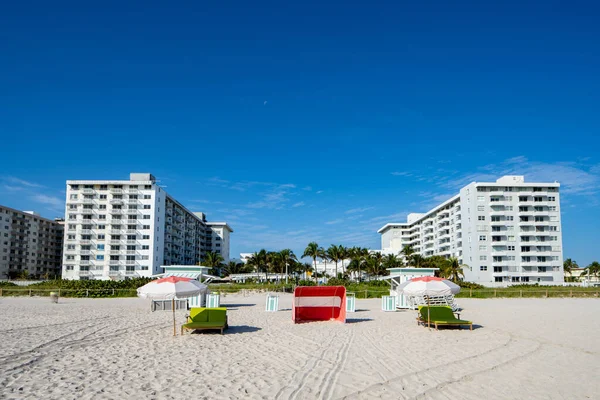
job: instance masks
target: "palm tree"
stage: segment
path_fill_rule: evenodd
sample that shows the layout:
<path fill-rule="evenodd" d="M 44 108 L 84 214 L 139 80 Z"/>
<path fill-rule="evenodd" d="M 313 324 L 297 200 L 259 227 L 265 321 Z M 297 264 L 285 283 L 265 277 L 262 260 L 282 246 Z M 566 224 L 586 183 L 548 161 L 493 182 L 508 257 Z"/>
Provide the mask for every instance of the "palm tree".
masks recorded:
<path fill-rule="evenodd" d="M 202 263 L 203 265 L 211 268 L 215 274 L 220 276 L 221 272 L 221 267 L 223 266 L 224 258 L 219 254 L 215 252 L 208 252 L 204 255 Z"/>
<path fill-rule="evenodd" d="M 343 246 L 344 245 L 339 245 L 338 248 L 338 254 L 342 264 L 342 271 L 344 274 L 345 270 L 344 261 L 349 257 L 348 250 L 349 249 Z"/>
<path fill-rule="evenodd" d="M 340 256 L 339 247 L 335 245 L 332 244 L 326 251 L 327 258 L 328 258 L 333 262 L 335 263 L 335 276 L 337 279 L 338 275 L 338 263 L 340 260 Z"/>
<path fill-rule="evenodd" d="M 265 278 L 268 283 L 268 271 L 267 252 L 265 249 L 261 249 L 259 252 L 255 252 L 249 259 L 247 263 L 250 266 L 254 268 L 257 273 L 265 272 Z"/>
<path fill-rule="evenodd" d="M 312 257 L 314 264 L 314 269 L 315 281 L 318 286 L 316 259 L 319 258 L 325 257 L 325 252 L 323 248 L 319 246 L 316 242 L 310 242 L 305 249 L 302 257 Z"/>
<path fill-rule="evenodd" d="M 415 251 L 411 245 L 408 245 L 403 247 L 399 254 L 400 255 L 404 257 L 406 263 L 409 264 L 411 262 L 413 254 L 415 254 Z"/>
<path fill-rule="evenodd" d="M 224 270 L 226 276 L 228 276 L 234 274 L 238 274 L 246 272 L 248 268 L 244 263 L 238 262 L 232 260 L 224 266 L 223 270 Z"/>
<path fill-rule="evenodd" d="M 386 271 L 382 263 L 383 258 L 381 253 L 377 253 L 367 256 L 364 260 L 364 264 L 365 268 L 369 275 L 374 276 L 378 276 L 385 275 Z"/>
<path fill-rule="evenodd" d="M 401 259 L 399 258 L 394 254 L 387 254 L 383 259 L 382 263 L 386 269 L 393 268 L 398 268 L 402 267 L 403 264 Z"/>
<path fill-rule="evenodd" d="M 289 267 L 292 262 L 296 262 L 297 258 L 293 251 L 290 249 L 284 249 L 279 252 L 281 259 L 281 261 L 285 264 L 286 284 L 288 284 Z"/>
<path fill-rule="evenodd" d="M 599 274 L 600 276 L 600 263 L 596 261 L 593 261 L 592 263 L 588 265 L 582 273 L 581 275 L 587 275 L 589 280 L 590 276 L 595 276 L 597 279 Z"/>
<path fill-rule="evenodd" d="M 571 275 L 572 277 L 572 270 L 580 267 L 578 265 L 573 259 L 569 258 L 563 261 L 563 270 L 565 274 L 568 273 L 570 277 Z"/>
<path fill-rule="evenodd" d="M 457 282 L 461 280 L 461 276 L 464 277 L 463 267 L 469 267 L 464 264 L 460 264 L 459 260 L 455 257 L 450 258 L 445 260 L 445 262 L 441 265 L 440 274 L 441 277 L 452 280 L 452 281 Z"/>
<path fill-rule="evenodd" d="M 426 267 L 427 263 L 427 259 L 423 257 L 420 254 L 416 253 L 415 254 L 411 254 L 410 258 L 407 259 L 407 263 L 415 268 L 422 268 Z"/>

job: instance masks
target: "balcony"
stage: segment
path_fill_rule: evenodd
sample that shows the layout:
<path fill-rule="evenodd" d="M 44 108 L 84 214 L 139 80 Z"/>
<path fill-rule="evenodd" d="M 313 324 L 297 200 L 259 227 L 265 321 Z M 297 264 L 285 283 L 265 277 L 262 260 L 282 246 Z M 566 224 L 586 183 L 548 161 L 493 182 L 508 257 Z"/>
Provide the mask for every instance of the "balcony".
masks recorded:
<path fill-rule="evenodd" d="M 87 189 L 82 189 L 82 193 L 87 194 L 94 194 L 95 192 L 95 190 L 94 189 L 86 188 Z"/>
<path fill-rule="evenodd" d="M 111 249 L 109 253 L 109 254 L 116 255 L 120 254 L 121 252 L 121 250 L 119 250 Z"/>
<path fill-rule="evenodd" d="M 80 239 L 79 244 L 84 245 L 89 245 L 91 244 L 91 240 L 87 240 L 87 239 L 85 240 L 81 240 Z"/>
<path fill-rule="evenodd" d="M 81 255 L 91 255 L 91 250 L 79 250 L 78 254 L 79 253 Z"/>
<path fill-rule="evenodd" d="M 129 215 L 136 215 L 140 212 L 139 211 L 138 209 L 128 209 L 127 211 L 126 209 L 126 214 Z"/>
<path fill-rule="evenodd" d="M 94 204 L 94 199 L 89 199 L 85 198 L 80 201 L 84 204 Z"/>
<path fill-rule="evenodd" d="M 110 266 L 119 266 L 121 263 L 121 261 L 119 260 L 110 260 L 109 263 Z"/>
<path fill-rule="evenodd" d="M 110 202 L 110 204 L 117 205 L 121 205 L 125 202 L 121 199 L 111 199 Z"/>
<path fill-rule="evenodd" d="M 79 232 L 83 235 L 88 235 L 92 234 L 92 230 L 90 229 L 83 229 Z"/>
<path fill-rule="evenodd" d="M 135 229 L 127 229 L 126 232 L 128 234 L 137 234 L 137 230 Z"/>
<path fill-rule="evenodd" d="M 121 209 L 116 209 L 114 208 L 110 210 L 110 214 L 123 214 L 123 210 Z"/>
<path fill-rule="evenodd" d="M 108 274 L 110 276 L 114 276 L 112 277 L 119 276 L 121 275 L 121 272 L 117 270 L 110 270 Z"/>
<path fill-rule="evenodd" d="M 90 265 L 91 263 L 91 261 L 89 260 L 80 260 L 79 263 L 81 265 Z"/>
<path fill-rule="evenodd" d="M 122 233 L 122 230 L 118 229 L 111 229 L 110 233 L 112 234 L 110 235 L 118 235 Z"/>
<path fill-rule="evenodd" d="M 89 276 L 91 275 L 90 271 L 86 270 L 80 270 L 78 274 L 80 275 L 78 276 Z"/>
<path fill-rule="evenodd" d="M 125 242 L 127 242 L 127 244 L 137 244 L 137 240 L 133 239 L 129 239 Z"/>
<path fill-rule="evenodd" d="M 118 245 L 122 243 L 122 241 L 121 240 L 117 240 L 113 239 L 112 241 L 111 239 L 109 243 L 112 245 Z"/>
<path fill-rule="evenodd" d="M 124 190 L 116 188 L 111 188 L 110 191 L 110 193 L 115 194 L 122 194 Z"/>

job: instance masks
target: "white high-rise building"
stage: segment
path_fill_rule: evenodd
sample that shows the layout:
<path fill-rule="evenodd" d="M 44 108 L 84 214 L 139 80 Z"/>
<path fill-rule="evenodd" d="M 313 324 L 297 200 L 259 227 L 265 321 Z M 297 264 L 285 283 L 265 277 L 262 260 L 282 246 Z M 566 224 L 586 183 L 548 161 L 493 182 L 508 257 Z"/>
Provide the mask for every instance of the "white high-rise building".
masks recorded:
<path fill-rule="evenodd" d="M 564 283 L 559 183 L 526 183 L 523 176 L 505 176 L 494 182 L 474 182 L 462 188 L 458 194 L 426 213 L 408 215 L 406 223 L 388 223 L 377 231 L 381 234 L 382 252 L 398 254 L 405 246 L 412 246 L 415 252 L 425 257 L 436 255 L 458 258 L 459 262 L 466 264 L 469 268 L 464 268 L 465 280 L 490 286 L 520 283 Z"/>
<path fill-rule="evenodd" d="M 0 205 L 0 279 L 10 278 L 14 279 L 25 274 L 31 278 L 53 278 L 60 277 L 60 268 L 62 259 L 63 237 L 63 228 L 62 219 L 49 220 L 32 211 L 21 211 Z"/>
<path fill-rule="evenodd" d="M 233 232 L 224 222 L 219 229 L 227 239 L 227 246 L 216 246 L 213 228 L 203 213 L 193 213 L 164 191 L 156 182 L 153 175 L 145 173 L 132 173 L 129 180 L 72 180 L 67 182 L 63 261 L 63 279 L 122 279 L 126 277 L 148 277 L 163 272 L 160 265 L 197 265 L 207 251 L 220 252 L 224 259 L 229 260 L 229 232 Z"/>

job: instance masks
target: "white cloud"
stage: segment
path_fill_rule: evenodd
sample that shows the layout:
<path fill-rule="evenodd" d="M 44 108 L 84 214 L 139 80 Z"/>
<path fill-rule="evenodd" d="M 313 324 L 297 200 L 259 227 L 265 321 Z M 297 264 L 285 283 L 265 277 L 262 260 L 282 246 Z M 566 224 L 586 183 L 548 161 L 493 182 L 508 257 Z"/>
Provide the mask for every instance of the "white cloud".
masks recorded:
<path fill-rule="evenodd" d="M 364 207 L 362 208 L 356 208 L 345 211 L 345 214 L 354 214 L 359 213 L 370 210 L 374 209 L 374 207 Z"/>
<path fill-rule="evenodd" d="M 14 177 L 10 176 L 5 178 L 5 180 L 14 184 L 26 187 L 33 188 L 41 188 L 45 186 L 39 184 L 28 181 Z"/>
<path fill-rule="evenodd" d="M 321 190 L 320 190 L 316 192 L 316 194 L 320 194 L 324 192 Z"/>
<path fill-rule="evenodd" d="M 338 224 L 344 222 L 344 219 L 337 219 L 333 220 L 325 222 L 325 224 L 329 225 Z"/>
<path fill-rule="evenodd" d="M 301 201 L 299 202 L 298 202 L 292 205 L 293 208 L 294 206 L 294 208 L 303 206 L 306 204 L 302 201 Z"/>
<path fill-rule="evenodd" d="M 310 186 L 306 186 L 302 188 L 302 190 L 309 191 L 313 190 L 312 189 L 312 187 Z"/>
<path fill-rule="evenodd" d="M 45 204 L 58 208 L 63 208 L 65 203 L 64 204 L 64 199 L 61 199 L 57 197 L 48 196 L 43 194 L 37 194 L 30 197 L 33 201 L 43 204 Z"/>
<path fill-rule="evenodd" d="M 391 172 L 391 175 L 398 176 L 405 176 L 409 177 L 414 175 L 413 174 L 409 172 L 403 171 L 398 171 L 394 172 Z"/>

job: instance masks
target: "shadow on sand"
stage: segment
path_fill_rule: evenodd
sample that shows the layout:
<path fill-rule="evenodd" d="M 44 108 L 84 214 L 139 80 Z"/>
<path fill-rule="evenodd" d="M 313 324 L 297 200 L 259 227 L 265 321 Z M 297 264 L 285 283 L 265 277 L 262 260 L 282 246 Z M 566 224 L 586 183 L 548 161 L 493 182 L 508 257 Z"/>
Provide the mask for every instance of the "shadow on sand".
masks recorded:
<path fill-rule="evenodd" d="M 231 308 L 246 307 L 251 307 L 257 305 L 255 304 L 221 304 L 221 307 Z"/>
<path fill-rule="evenodd" d="M 230 325 L 224 332 L 225 335 L 232 334 L 238 334 L 256 332 L 261 330 L 262 328 L 252 326 L 242 325 L 238 325 L 234 326 Z M 193 331 L 192 334 L 197 334 L 202 335 L 206 334 L 208 335 L 212 334 L 221 335 L 220 330 L 202 330 L 198 331 Z"/>
<path fill-rule="evenodd" d="M 364 322 L 373 321 L 373 319 L 369 318 L 354 318 L 350 319 L 346 319 L 346 323 L 352 324 L 353 323 L 357 323 Z"/>

